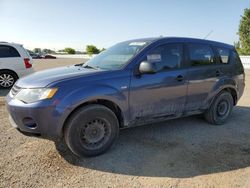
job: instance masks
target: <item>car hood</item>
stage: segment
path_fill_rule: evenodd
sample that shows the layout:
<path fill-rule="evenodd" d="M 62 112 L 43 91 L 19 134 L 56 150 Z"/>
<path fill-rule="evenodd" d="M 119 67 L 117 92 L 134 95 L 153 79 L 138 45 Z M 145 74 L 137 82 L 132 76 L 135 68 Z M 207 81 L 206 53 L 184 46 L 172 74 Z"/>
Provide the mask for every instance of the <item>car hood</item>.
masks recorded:
<path fill-rule="evenodd" d="M 28 88 L 45 87 L 51 83 L 66 79 L 70 79 L 75 77 L 93 74 L 95 74 L 102 71 L 103 70 L 99 70 L 81 67 L 82 66 L 65 66 L 67 67 L 62 67 L 50 69 L 42 71 L 36 72 L 32 74 L 22 78 L 17 81 L 16 85 L 23 88 Z"/>

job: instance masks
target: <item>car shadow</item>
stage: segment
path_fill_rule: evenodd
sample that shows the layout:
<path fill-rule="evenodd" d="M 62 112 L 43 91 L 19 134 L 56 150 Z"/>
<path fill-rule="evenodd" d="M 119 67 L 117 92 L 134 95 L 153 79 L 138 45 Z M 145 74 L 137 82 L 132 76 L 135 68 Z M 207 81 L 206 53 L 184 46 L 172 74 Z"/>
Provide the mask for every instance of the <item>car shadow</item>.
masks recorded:
<path fill-rule="evenodd" d="M 228 122 L 221 126 L 211 126 L 203 120 L 202 116 L 195 116 L 173 120 L 162 123 L 123 130 L 120 131 L 120 137 L 112 148 L 104 154 L 96 157 L 88 158 L 81 158 L 74 156 L 64 144 L 60 143 L 56 143 L 56 147 L 62 157 L 70 163 L 76 166 L 113 173 L 137 176 L 164 177 L 185 178 L 214 173 L 236 170 L 250 166 L 250 128 L 249 124 L 250 116 L 250 107 L 245 107 L 239 106 L 234 108 L 233 112 Z"/>
<path fill-rule="evenodd" d="M 9 93 L 10 89 L 0 89 L 0 97 L 4 97 Z"/>

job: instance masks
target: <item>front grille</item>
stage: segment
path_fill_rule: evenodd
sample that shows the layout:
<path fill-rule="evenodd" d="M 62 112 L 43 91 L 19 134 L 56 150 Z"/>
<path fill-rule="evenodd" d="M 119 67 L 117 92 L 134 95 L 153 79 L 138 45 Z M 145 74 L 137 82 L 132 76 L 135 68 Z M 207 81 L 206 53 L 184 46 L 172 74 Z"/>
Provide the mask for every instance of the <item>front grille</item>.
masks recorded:
<path fill-rule="evenodd" d="M 11 90 L 12 91 L 10 91 L 13 97 L 17 95 L 17 94 L 21 89 L 21 87 L 19 87 L 15 85 L 14 85 Z"/>

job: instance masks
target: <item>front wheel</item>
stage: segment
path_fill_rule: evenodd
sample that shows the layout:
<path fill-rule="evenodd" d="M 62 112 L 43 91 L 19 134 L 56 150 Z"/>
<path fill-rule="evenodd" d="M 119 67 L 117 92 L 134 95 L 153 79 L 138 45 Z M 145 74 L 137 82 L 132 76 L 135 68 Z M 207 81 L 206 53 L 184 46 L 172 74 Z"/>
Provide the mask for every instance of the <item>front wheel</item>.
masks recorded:
<path fill-rule="evenodd" d="M 95 156 L 103 153 L 110 148 L 114 141 L 117 137 L 119 132 L 119 124 L 116 116 L 113 111 L 106 107 L 98 104 L 92 104 L 94 105 L 89 105 L 81 108 L 74 113 L 69 119 L 67 123 L 65 128 L 64 135 L 65 141 L 70 150 L 75 154 L 81 157 L 86 156 Z"/>
<path fill-rule="evenodd" d="M 233 98 L 231 94 L 231 93 L 224 91 L 222 92 L 216 96 L 213 102 L 209 108 L 204 114 L 205 119 L 210 123 L 214 125 L 220 125 L 226 122 L 226 121 L 229 117 L 232 111 L 233 105 Z"/>

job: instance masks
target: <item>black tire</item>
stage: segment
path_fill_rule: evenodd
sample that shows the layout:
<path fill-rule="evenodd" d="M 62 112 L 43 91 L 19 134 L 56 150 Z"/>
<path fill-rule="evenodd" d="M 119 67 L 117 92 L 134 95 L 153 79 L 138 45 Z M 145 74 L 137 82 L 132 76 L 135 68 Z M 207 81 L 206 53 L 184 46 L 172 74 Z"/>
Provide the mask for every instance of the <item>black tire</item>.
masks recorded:
<path fill-rule="evenodd" d="M 93 104 L 94 105 L 89 105 L 81 108 L 76 111 L 69 119 L 66 124 L 64 132 L 64 138 L 67 145 L 72 152 L 78 156 L 82 157 L 85 156 L 95 156 L 99 155 L 103 153 L 111 147 L 115 140 L 118 136 L 119 132 L 119 124 L 116 116 L 113 111 L 103 105 Z"/>
<path fill-rule="evenodd" d="M 17 81 L 18 77 L 14 72 L 6 70 L 0 70 L 0 88 L 3 89 L 8 89 L 12 87 L 15 83 Z"/>
<path fill-rule="evenodd" d="M 205 119 L 210 123 L 214 125 L 221 125 L 225 123 L 228 119 L 232 111 L 234 101 L 232 96 L 231 93 L 230 93 L 226 91 L 223 91 L 217 95 L 209 108 L 204 114 Z"/>

